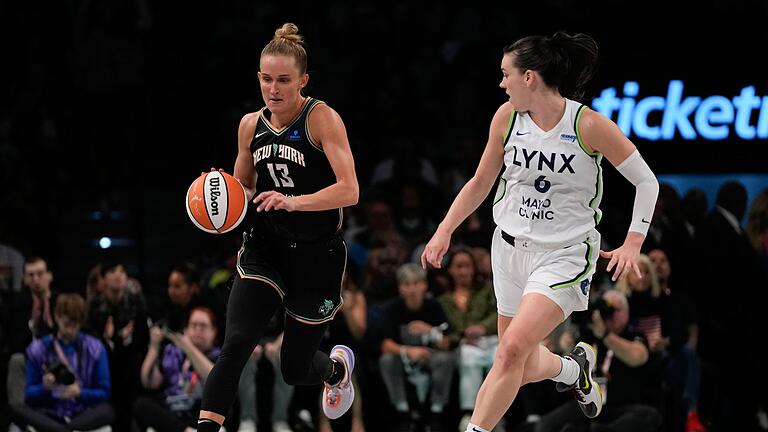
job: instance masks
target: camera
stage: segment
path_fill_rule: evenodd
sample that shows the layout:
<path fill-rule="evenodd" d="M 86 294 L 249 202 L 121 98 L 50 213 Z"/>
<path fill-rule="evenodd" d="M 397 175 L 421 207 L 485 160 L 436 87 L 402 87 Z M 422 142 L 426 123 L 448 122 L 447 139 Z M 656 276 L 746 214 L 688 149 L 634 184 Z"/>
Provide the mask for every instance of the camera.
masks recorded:
<path fill-rule="evenodd" d="M 600 297 L 590 305 L 590 317 L 592 312 L 596 310 L 600 313 L 601 318 L 605 321 L 613 317 L 613 315 L 616 311 L 616 308 L 602 297 Z"/>
<path fill-rule="evenodd" d="M 184 312 L 180 310 L 172 309 L 167 315 L 167 317 L 158 321 L 156 324 L 165 330 L 178 333 L 182 332 L 184 328 L 186 319 Z"/>
<path fill-rule="evenodd" d="M 76 379 L 75 375 L 70 370 L 67 366 L 60 362 L 57 362 L 48 367 L 48 372 L 54 375 L 56 383 L 62 385 L 70 385 L 75 383 Z"/>

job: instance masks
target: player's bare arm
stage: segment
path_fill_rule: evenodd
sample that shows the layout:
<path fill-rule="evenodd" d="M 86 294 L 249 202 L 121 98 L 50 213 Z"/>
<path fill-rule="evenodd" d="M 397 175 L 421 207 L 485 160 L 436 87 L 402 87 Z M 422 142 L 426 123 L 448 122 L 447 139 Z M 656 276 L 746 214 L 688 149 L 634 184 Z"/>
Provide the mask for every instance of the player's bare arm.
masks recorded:
<path fill-rule="evenodd" d="M 354 205 L 358 202 L 359 194 L 359 187 L 356 175 L 354 161 L 344 124 L 337 112 L 325 104 L 319 104 L 310 112 L 308 120 L 308 133 L 316 144 L 320 146 L 328 159 L 336 178 L 336 183 L 312 194 L 297 197 L 298 209 L 304 211 L 314 211 L 340 208 Z"/>
<path fill-rule="evenodd" d="M 253 197 L 255 193 L 256 179 L 256 174 L 253 161 L 253 156 L 250 149 L 251 141 L 254 135 L 259 116 L 259 112 L 245 114 L 241 121 L 238 130 L 238 154 L 235 162 L 234 171 L 234 177 L 238 179 L 245 188 L 249 199 Z"/>

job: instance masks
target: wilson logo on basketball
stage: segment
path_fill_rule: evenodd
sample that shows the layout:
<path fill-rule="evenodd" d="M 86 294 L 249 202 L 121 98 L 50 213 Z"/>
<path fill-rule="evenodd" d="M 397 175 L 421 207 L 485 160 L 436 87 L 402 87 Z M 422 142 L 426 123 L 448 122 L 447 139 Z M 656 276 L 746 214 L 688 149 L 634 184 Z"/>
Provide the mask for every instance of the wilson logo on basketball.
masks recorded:
<path fill-rule="evenodd" d="M 245 189 L 236 178 L 226 173 L 218 171 L 214 171 L 204 174 L 197 178 L 189 187 L 186 198 L 186 207 L 188 215 L 195 225 L 202 230 L 209 233 L 225 233 L 235 228 L 243 220 L 247 210 L 247 201 Z"/>
<path fill-rule="evenodd" d="M 210 190 L 211 208 L 211 216 L 217 216 L 219 213 L 219 209 L 218 198 L 221 194 L 219 186 L 220 184 L 220 179 L 217 177 L 211 177 L 209 181 Z"/>

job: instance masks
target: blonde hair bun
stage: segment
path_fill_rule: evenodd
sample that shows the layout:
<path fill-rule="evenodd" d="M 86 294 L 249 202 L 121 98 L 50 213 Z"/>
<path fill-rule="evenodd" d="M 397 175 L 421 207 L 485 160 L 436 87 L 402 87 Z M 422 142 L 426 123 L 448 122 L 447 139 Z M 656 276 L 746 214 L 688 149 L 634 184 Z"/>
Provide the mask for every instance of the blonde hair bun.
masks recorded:
<path fill-rule="evenodd" d="M 299 34 L 299 28 L 294 23 L 285 23 L 275 31 L 273 40 L 278 40 L 282 39 L 299 44 L 303 43 L 303 36 Z"/>

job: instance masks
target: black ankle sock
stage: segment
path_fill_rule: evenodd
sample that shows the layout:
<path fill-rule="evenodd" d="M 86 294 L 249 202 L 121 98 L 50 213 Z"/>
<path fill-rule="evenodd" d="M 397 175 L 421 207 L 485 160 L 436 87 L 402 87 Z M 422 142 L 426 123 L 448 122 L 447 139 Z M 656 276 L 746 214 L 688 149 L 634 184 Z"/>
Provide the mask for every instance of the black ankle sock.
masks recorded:
<path fill-rule="evenodd" d="M 212 420 L 206 419 L 201 419 L 198 421 L 197 430 L 199 432 L 220 432 L 221 425 Z"/>
<path fill-rule="evenodd" d="M 333 366 L 331 374 L 326 383 L 332 386 L 337 384 L 341 381 L 344 376 L 345 368 L 343 363 L 337 360 L 332 358 L 331 361 Z"/>

